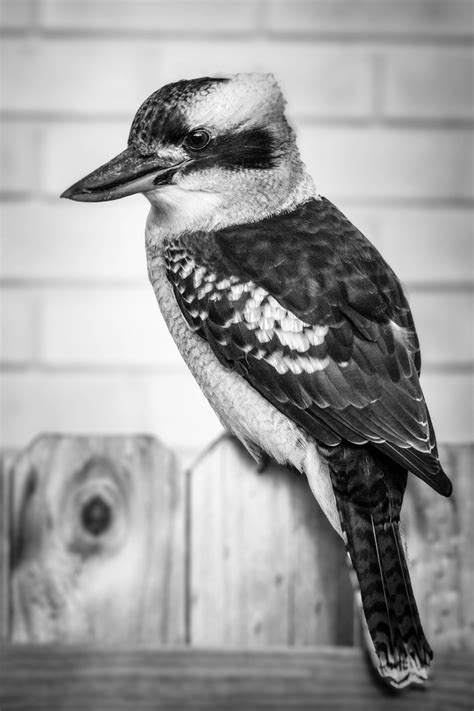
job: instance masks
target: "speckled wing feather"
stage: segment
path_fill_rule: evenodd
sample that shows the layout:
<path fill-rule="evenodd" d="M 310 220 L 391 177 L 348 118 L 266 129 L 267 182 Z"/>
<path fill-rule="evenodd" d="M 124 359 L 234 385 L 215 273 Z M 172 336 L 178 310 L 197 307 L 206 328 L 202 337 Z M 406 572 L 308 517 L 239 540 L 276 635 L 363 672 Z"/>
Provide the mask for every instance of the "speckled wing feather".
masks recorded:
<path fill-rule="evenodd" d="M 166 248 L 167 272 L 181 310 L 191 327 L 208 341 L 219 360 L 245 377 L 258 391 L 323 444 L 333 446 L 344 440 L 358 445 L 370 442 L 426 481 L 440 493 L 449 494 L 451 485 L 438 463 L 434 433 L 419 382 L 420 359 L 419 346 L 409 306 L 397 278 L 371 243 L 326 199 L 309 201 L 293 212 L 250 224 L 228 228 L 217 232 L 184 235 Z"/>

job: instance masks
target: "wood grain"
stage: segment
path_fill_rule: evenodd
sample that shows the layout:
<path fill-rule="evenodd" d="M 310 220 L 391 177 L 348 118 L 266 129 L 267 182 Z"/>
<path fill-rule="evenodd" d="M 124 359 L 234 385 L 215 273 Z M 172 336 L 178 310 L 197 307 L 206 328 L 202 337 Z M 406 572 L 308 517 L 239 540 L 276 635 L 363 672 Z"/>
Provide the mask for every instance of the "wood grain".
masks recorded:
<path fill-rule="evenodd" d="M 314 500 L 305 478 L 276 465 L 269 465 L 261 474 L 245 450 L 230 437 L 223 437 L 198 463 L 191 473 L 190 502 L 190 611 L 192 644 L 243 646 L 291 644 L 350 644 L 352 640 L 352 597 L 347 574 L 344 548 Z"/>
<path fill-rule="evenodd" d="M 456 496 L 459 533 L 459 546 L 460 574 L 459 587 L 461 603 L 461 617 L 462 633 L 459 638 L 464 641 L 465 646 L 474 652 L 474 446 L 464 446 L 460 448 L 449 447 L 452 462 L 453 460 L 452 474 L 456 484 Z"/>
<path fill-rule="evenodd" d="M 11 466 L 14 456 L 13 452 L 3 451 L 0 457 L 0 643 L 5 640 L 9 640 L 10 630 L 10 518 L 11 496 Z"/>
<path fill-rule="evenodd" d="M 0 705 L 3 711 L 136 711 L 184 710 L 229 711 L 267 711 L 279 709 L 283 711 L 380 711 L 464 711 L 471 709 L 474 696 L 472 671 L 474 658 L 463 654 L 438 655 L 432 683 L 423 689 L 411 688 L 401 693 L 392 692 L 374 679 L 361 651 L 354 648 L 275 649 L 271 651 L 141 650 L 102 651 L 85 648 L 15 646 L 0 650 Z"/>
<path fill-rule="evenodd" d="M 432 646 L 444 650 L 469 648 L 474 651 L 474 556 L 472 543 L 474 539 L 474 528 L 473 445 L 445 446 L 440 448 L 440 458 L 453 483 L 453 495 L 448 499 L 440 496 L 418 479 L 410 477 L 401 517 L 406 530 L 408 554 L 413 585 L 425 631 Z"/>
<path fill-rule="evenodd" d="M 203 455 L 187 474 L 188 486 L 171 453 L 148 437 L 45 437 L 39 438 L 18 457 L 13 468 L 14 496 L 8 495 L 3 477 L 2 534 L 0 563 L 2 574 L 0 630 L 5 638 L 10 628 L 13 641 L 85 642 L 98 645 L 122 643 L 181 644 L 242 648 L 266 646 L 360 643 L 353 635 L 354 617 L 343 546 L 316 505 L 304 478 L 273 465 L 258 474 L 254 462 L 238 444 L 226 436 Z M 434 648 L 441 650 L 474 650 L 474 537 L 473 446 L 441 447 L 441 458 L 454 483 L 454 497 L 445 499 L 411 476 L 403 511 L 413 583 L 424 627 Z M 79 516 L 85 502 L 98 493 L 109 501 L 113 514 L 110 529 L 98 536 L 87 534 Z M 10 502 L 13 538 L 9 539 Z M 11 548 L 13 568 L 9 586 Z"/>
<path fill-rule="evenodd" d="M 147 642 L 176 644 L 185 641 L 184 583 L 185 537 L 184 472 L 177 467 L 175 457 L 156 440 L 148 437 L 74 437 L 47 435 L 39 438 L 19 456 L 13 469 L 14 494 L 13 498 L 12 641 L 35 642 L 82 642 L 106 644 Z"/>

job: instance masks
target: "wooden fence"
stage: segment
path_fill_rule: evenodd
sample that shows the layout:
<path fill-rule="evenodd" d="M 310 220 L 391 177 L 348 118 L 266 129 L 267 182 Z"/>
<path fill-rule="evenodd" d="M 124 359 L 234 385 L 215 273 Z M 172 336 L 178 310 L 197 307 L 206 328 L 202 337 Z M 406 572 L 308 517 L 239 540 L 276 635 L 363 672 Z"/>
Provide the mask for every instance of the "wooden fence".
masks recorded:
<path fill-rule="evenodd" d="M 468 709 L 473 707 L 474 694 L 471 689 L 474 611 L 472 447 L 444 447 L 441 455 L 455 487 L 455 496 L 446 501 L 412 477 L 403 509 L 413 583 L 425 629 L 436 654 L 433 681 L 428 689 L 392 695 L 374 678 L 359 646 L 359 623 L 354 614 L 343 546 L 317 507 L 304 478 L 274 465 L 259 474 L 245 452 L 227 436 L 208 449 L 189 470 L 182 469 L 175 455 L 151 437 L 72 437 L 47 435 L 39 438 L 21 453 L 5 455 L 0 484 L 0 639 L 0 709 L 13 709 L 228 709 L 329 709 L 364 708 Z"/>

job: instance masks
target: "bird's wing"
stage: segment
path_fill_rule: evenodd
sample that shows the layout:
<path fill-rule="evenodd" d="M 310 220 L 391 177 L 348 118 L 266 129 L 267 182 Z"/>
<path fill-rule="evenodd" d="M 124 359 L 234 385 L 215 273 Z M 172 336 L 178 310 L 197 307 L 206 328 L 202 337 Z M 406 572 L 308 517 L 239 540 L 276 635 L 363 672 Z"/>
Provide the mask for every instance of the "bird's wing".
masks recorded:
<path fill-rule="evenodd" d="M 418 378 L 420 364 L 419 345 L 409 307 L 397 278 L 370 242 L 326 199 L 308 202 L 296 211 L 249 225 L 232 227 L 213 233 L 192 234 L 167 248 L 167 272 L 181 310 L 191 327 L 207 340 L 220 361 L 240 373 L 259 392 L 323 444 L 334 445 L 344 439 L 356 444 L 371 442 L 444 494 L 449 484 L 437 460 L 435 438 Z"/>

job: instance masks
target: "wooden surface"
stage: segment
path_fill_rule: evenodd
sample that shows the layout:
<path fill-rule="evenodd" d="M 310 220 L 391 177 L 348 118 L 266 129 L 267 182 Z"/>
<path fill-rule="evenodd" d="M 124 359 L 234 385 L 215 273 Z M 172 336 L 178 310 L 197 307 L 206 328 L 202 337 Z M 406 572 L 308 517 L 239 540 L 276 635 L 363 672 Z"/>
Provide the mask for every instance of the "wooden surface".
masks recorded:
<path fill-rule="evenodd" d="M 4 452 L 0 458 L 0 641 L 9 639 L 10 635 L 10 533 L 9 526 L 10 520 L 11 496 L 11 462 L 13 458 L 12 454 L 8 452 Z"/>
<path fill-rule="evenodd" d="M 347 572 L 344 546 L 317 505 L 305 478 L 276 465 L 269 465 L 261 474 L 246 451 L 229 438 L 223 438 L 194 467 L 190 481 L 190 537 L 191 641 L 195 644 L 240 646 L 326 644 L 352 644 L 353 637 L 352 593 Z"/>
<path fill-rule="evenodd" d="M 13 470 L 11 605 L 11 641 L 55 642 L 188 644 L 243 647 L 280 645 L 351 644 L 353 640 L 352 598 L 343 545 L 315 503 L 305 478 L 272 464 L 261 474 L 245 450 L 228 436 L 221 439 L 203 455 L 186 476 L 170 453 L 154 440 L 142 437 L 88 437 L 46 436 L 38 439 L 18 457 Z M 109 529 L 93 537 L 85 529 L 80 515 L 87 503 L 99 495 L 109 503 L 113 513 Z"/>
<path fill-rule="evenodd" d="M 261 651 L 140 650 L 104 651 L 80 648 L 15 646 L 0 652 L 0 706 L 3 711 L 134 711 L 166 711 L 170 709 L 213 711 L 274 711 L 310 711 L 468 711 L 474 703 L 473 678 L 474 659 L 463 654 L 447 654 L 440 656 L 429 688 L 411 688 L 400 693 L 391 692 L 374 679 L 361 651 L 354 648 L 328 648 Z"/>
<path fill-rule="evenodd" d="M 440 458 L 453 483 L 454 491 L 450 498 L 441 497 L 416 477 L 409 477 L 409 484 L 402 511 L 402 521 L 405 526 L 411 577 L 422 620 L 428 639 L 434 648 L 446 650 L 467 648 L 474 651 L 474 460 L 472 445 L 440 446 Z"/>
<path fill-rule="evenodd" d="M 88 437 L 44 436 L 36 440 L 18 458 L 13 469 L 12 552 L 11 588 L 12 606 L 11 637 L 14 642 L 47 641 L 102 643 L 159 641 L 164 644 L 181 644 L 185 638 L 184 598 L 185 544 L 184 474 L 177 466 L 173 455 L 155 440 L 147 437 Z"/>
<path fill-rule="evenodd" d="M 0 555 L 0 637 L 16 641 L 180 644 L 251 647 L 279 645 L 350 644 L 356 642 L 351 595 L 343 546 L 316 505 L 304 478 L 273 464 L 260 474 L 248 454 L 229 437 L 223 437 L 185 474 L 173 455 L 155 440 L 145 437 L 86 437 L 48 436 L 35 440 L 12 464 L 12 453 L 6 454 L 0 488 L 1 526 Z M 439 496 L 416 478 L 411 476 L 402 514 L 405 527 L 412 579 L 424 627 L 433 646 L 441 650 L 474 649 L 474 536 L 473 447 L 441 447 L 441 458 L 454 483 L 454 494 L 449 500 Z M 108 500 L 114 513 L 112 524 L 102 535 L 89 536 L 80 520 L 80 509 L 97 493 Z"/>

